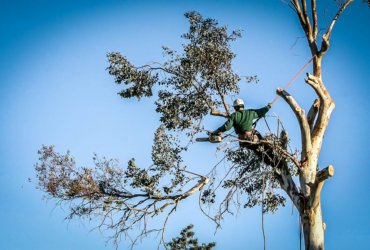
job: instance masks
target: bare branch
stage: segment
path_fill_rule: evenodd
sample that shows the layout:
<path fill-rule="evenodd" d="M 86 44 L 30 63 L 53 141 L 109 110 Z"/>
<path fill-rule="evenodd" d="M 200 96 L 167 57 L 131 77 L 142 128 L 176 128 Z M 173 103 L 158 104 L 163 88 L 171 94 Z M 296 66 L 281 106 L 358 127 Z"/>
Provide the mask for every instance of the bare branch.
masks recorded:
<path fill-rule="evenodd" d="M 315 41 L 316 41 L 318 33 L 318 22 L 317 9 L 316 0 L 311 0 L 312 20 L 313 18 L 313 37 Z"/>
<path fill-rule="evenodd" d="M 305 25 L 306 25 L 304 16 L 303 15 L 300 4 L 298 0 L 291 0 L 292 5 L 295 10 L 301 24 L 304 29 L 305 29 Z"/>
<path fill-rule="evenodd" d="M 201 193 L 199 194 L 198 205 L 201 211 L 205 216 L 216 224 L 216 231 L 219 228 L 221 228 L 221 225 L 218 220 L 212 217 L 207 213 L 204 210 L 202 206 L 201 201 L 202 194 Z"/>
<path fill-rule="evenodd" d="M 311 43 L 312 41 L 313 43 L 312 30 L 311 26 L 307 9 L 307 4 L 306 0 L 301 0 L 302 8 L 303 12 L 302 12 L 305 22 L 306 31 L 307 37 Z"/>
<path fill-rule="evenodd" d="M 301 108 L 295 100 L 289 93 L 284 90 L 279 88 L 278 90 L 277 88 L 277 94 L 283 98 L 289 105 L 296 116 L 299 124 L 300 125 L 302 144 L 302 160 L 306 158 L 307 154 L 307 152 L 309 152 L 311 148 L 311 137 L 310 128 L 307 120 L 305 115 L 305 111 Z"/>
<path fill-rule="evenodd" d="M 349 0 L 345 2 L 340 8 L 334 17 L 330 25 L 327 30 L 326 34 L 325 32 L 325 37 L 328 39 L 330 39 L 331 33 L 334 26 L 336 22 L 339 18 L 342 13 L 353 1 L 354 0 Z"/>
<path fill-rule="evenodd" d="M 300 22 L 301 26 L 303 29 L 313 56 L 317 54 L 317 50 L 316 39 L 313 34 L 312 29 L 310 22 L 309 16 L 307 10 L 307 4 L 306 0 L 301 0 L 300 4 L 298 0 L 291 0 L 292 5 L 294 8 Z"/>
<path fill-rule="evenodd" d="M 178 203 L 175 204 L 177 205 L 173 207 L 166 217 L 165 221 L 162 228 L 161 242 L 165 247 L 165 244 L 164 237 L 167 223 L 170 216 L 177 208 Z M 167 247 L 166 248 L 167 250 Z"/>
<path fill-rule="evenodd" d="M 342 13 L 353 1 L 354 0 L 349 0 L 342 4 L 340 8 L 334 17 L 326 32 L 322 37 L 322 43 L 321 47 L 320 52 L 319 52 L 321 56 L 329 49 L 330 45 L 329 40 L 334 26 Z"/>

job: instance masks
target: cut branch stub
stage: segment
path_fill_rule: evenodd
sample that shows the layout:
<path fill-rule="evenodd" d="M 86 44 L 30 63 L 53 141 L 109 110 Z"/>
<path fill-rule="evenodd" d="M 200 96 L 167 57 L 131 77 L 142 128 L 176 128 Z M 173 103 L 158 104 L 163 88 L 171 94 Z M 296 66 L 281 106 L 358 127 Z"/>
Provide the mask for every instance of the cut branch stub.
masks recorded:
<path fill-rule="evenodd" d="M 331 165 L 329 165 L 329 166 L 319 171 L 316 175 L 315 185 L 313 189 L 312 195 L 309 202 L 311 207 L 315 208 L 319 207 L 320 201 L 321 190 L 322 190 L 325 180 L 333 176 L 334 174 L 334 167 Z"/>
<path fill-rule="evenodd" d="M 318 172 L 317 171 L 316 178 L 316 182 L 319 183 L 333 176 L 335 171 L 334 172 L 334 167 L 331 165 L 329 165 L 329 166 L 323 169 Z"/>

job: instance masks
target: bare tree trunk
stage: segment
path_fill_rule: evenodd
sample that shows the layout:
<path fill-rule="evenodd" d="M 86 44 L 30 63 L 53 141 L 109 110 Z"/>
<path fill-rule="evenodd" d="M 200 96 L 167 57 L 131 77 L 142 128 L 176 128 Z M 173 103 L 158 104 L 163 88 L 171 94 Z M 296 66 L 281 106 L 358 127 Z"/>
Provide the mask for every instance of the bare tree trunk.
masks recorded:
<path fill-rule="evenodd" d="M 301 216 L 301 221 L 303 229 L 305 245 L 305 249 L 308 250 L 323 250 L 324 248 L 324 229 L 325 225 L 322 220 L 322 214 L 321 205 L 319 204 L 316 208 L 312 208 L 305 210 Z"/>
<path fill-rule="evenodd" d="M 322 60 L 330 45 L 330 37 L 335 24 L 341 14 L 354 0 L 347 0 L 341 3 L 337 12 L 322 38 L 321 47 L 317 45 L 318 27 L 318 20 L 316 0 L 311 0 L 310 5 L 307 0 L 290 0 L 291 7 L 296 11 L 297 16 L 304 31 L 312 54 L 315 57 L 313 63 L 313 75 L 308 75 L 306 81 L 311 88 L 317 93 L 317 98 L 308 113 L 307 118 L 304 115 L 304 111 L 292 97 L 284 91 L 277 91 L 290 106 L 295 114 L 300 125 L 302 138 L 302 145 L 301 166 L 299 174 L 301 202 L 297 208 L 300 214 L 303 230 L 306 250 L 320 250 L 324 249 L 324 239 L 325 223 L 323 223 L 320 194 L 325 180 L 334 175 L 334 169 L 331 165 L 322 170 L 318 171 L 318 162 L 325 131 L 329 123 L 330 117 L 335 105 L 322 80 Z"/>

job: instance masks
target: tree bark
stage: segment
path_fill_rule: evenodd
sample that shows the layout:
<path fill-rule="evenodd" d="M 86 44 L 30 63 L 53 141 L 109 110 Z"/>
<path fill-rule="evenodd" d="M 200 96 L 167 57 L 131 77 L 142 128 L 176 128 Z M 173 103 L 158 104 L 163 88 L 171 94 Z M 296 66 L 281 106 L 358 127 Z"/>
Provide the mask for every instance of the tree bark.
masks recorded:
<path fill-rule="evenodd" d="M 321 204 L 317 204 L 319 205 L 315 208 L 308 209 L 304 211 L 301 215 L 301 221 L 303 229 L 304 238 L 305 244 L 305 249 L 308 250 L 323 250 L 324 248 L 324 225 L 322 219 L 322 215 Z"/>

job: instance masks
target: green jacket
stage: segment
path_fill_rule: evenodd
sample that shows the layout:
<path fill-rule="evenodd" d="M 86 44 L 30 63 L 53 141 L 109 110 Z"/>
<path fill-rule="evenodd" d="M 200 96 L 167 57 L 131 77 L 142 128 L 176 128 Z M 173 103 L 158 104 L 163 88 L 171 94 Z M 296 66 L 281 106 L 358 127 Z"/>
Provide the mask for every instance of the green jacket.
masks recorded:
<path fill-rule="evenodd" d="M 244 133 L 252 130 L 253 120 L 264 116 L 269 110 L 271 108 L 270 105 L 268 105 L 260 109 L 252 109 L 237 111 L 232 114 L 229 118 L 223 125 L 213 132 L 215 134 L 227 131 L 234 127 L 236 133 L 238 134 L 242 134 Z"/>

